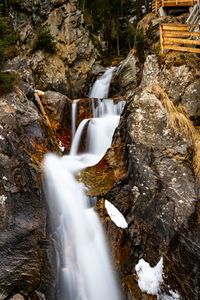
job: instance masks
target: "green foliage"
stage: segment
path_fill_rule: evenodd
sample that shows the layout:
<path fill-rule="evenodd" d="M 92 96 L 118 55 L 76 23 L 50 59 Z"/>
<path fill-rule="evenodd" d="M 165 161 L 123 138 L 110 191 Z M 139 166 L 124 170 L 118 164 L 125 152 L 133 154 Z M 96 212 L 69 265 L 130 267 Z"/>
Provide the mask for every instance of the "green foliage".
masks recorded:
<path fill-rule="evenodd" d="M 139 56 L 142 61 L 144 60 L 145 54 L 144 55 L 145 47 L 145 37 L 143 32 L 142 29 L 138 28 L 137 28 L 135 32 L 134 43 L 134 48 L 136 48 Z"/>
<path fill-rule="evenodd" d="M 8 17 L 6 17 L 4 12 L 4 8 L 1 2 L 0 3 L 0 68 L 4 62 L 5 58 L 5 53 L 8 48 L 16 43 L 17 37 L 9 23 Z"/>
<path fill-rule="evenodd" d="M 15 42 L 16 44 L 17 37 L 12 28 L 9 22 L 9 20 L 7 16 L 7 11 L 9 3 L 5 0 L 5 1 L 0 0 L 0 93 L 4 93 L 12 91 L 16 83 L 16 75 L 13 73 L 6 73 L 2 71 L 2 68 L 4 63 L 11 48 L 13 49 Z"/>
<path fill-rule="evenodd" d="M 20 4 L 21 0 L 8 0 L 8 4 L 11 6 L 18 6 Z"/>
<path fill-rule="evenodd" d="M 13 73 L 5 73 L 1 71 L 0 72 L 0 93 L 4 93 L 11 92 L 13 89 L 16 83 L 17 79 L 15 74 Z"/>
<path fill-rule="evenodd" d="M 37 39 L 33 48 L 33 52 L 39 50 L 41 50 L 48 53 L 53 54 L 56 52 L 56 43 L 54 37 L 51 35 L 50 30 L 46 25 L 45 27 L 41 28 L 39 32 L 38 33 Z"/>

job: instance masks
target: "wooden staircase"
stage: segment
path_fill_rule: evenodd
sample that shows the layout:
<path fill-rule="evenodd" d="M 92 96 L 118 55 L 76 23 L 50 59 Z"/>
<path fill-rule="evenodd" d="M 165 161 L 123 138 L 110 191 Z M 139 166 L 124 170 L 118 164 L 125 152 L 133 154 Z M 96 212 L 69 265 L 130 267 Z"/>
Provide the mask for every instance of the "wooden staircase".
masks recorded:
<path fill-rule="evenodd" d="M 185 24 L 177 23 L 171 24 L 173 23 L 161 24 L 160 27 L 160 41 L 161 51 L 162 55 L 165 51 L 172 50 L 185 52 L 196 53 L 200 54 L 200 0 L 154 0 L 152 4 L 152 11 L 157 12 L 161 7 L 165 8 L 166 7 L 193 7 L 191 12 L 188 17 Z"/>
<path fill-rule="evenodd" d="M 152 5 L 152 12 L 157 12 L 161 7 L 166 8 L 183 7 L 190 7 L 194 6 L 197 2 L 197 0 L 153 0 Z"/>
<path fill-rule="evenodd" d="M 160 27 L 160 40 L 161 52 L 162 54 L 167 50 L 182 51 L 180 52 L 200 53 L 200 33 L 199 28 L 197 31 L 196 29 L 197 25 L 195 24 L 182 24 L 178 23 L 172 24 L 174 23 L 170 23 L 166 24 L 161 24 Z"/>

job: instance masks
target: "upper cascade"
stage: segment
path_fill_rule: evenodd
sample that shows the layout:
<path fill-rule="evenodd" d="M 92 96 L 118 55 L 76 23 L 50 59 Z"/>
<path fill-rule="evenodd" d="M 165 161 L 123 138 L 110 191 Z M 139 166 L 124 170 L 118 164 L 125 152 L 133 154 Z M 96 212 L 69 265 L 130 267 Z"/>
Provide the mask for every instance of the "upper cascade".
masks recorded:
<path fill-rule="evenodd" d="M 101 77 L 96 80 L 89 94 L 89 98 L 100 98 L 98 99 L 108 98 L 109 89 L 110 85 L 110 83 L 112 79 L 113 72 L 114 72 L 116 68 L 114 67 L 112 67 L 105 71 L 105 72 Z"/>

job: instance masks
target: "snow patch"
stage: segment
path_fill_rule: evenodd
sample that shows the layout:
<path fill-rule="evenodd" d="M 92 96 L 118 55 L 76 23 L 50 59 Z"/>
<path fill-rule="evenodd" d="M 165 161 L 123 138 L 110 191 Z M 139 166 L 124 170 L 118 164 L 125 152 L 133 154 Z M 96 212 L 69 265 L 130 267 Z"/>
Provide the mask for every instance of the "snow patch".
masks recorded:
<path fill-rule="evenodd" d="M 105 207 L 107 211 L 107 212 L 111 219 L 115 224 L 116 226 L 121 228 L 124 229 L 128 227 L 128 223 L 126 221 L 124 217 L 119 211 L 116 207 L 107 200 L 105 200 Z"/>
<path fill-rule="evenodd" d="M 155 267 L 151 267 L 144 259 L 140 259 L 138 263 L 135 267 L 136 272 L 138 276 L 138 285 L 142 292 L 146 292 L 148 294 L 155 295 L 159 296 L 160 286 L 162 284 L 163 280 L 163 259 L 162 256 L 160 260 L 158 263 Z"/>
<path fill-rule="evenodd" d="M 4 138 L 1 134 L 0 136 L 0 140 L 4 140 Z"/>

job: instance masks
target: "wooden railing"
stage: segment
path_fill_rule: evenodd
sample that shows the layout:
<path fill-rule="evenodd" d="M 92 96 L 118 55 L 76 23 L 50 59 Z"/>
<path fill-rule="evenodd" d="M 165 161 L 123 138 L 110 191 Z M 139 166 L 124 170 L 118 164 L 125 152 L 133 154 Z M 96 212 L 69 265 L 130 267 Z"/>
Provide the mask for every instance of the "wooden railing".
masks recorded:
<path fill-rule="evenodd" d="M 153 0 L 152 6 L 152 10 L 153 12 L 157 12 L 158 11 L 160 7 L 187 7 L 194 6 L 197 2 L 197 0 Z"/>
<path fill-rule="evenodd" d="M 179 23 L 175 24 L 170 23 L 166 24 L 161 24 L 160 27 L 160 37 L 161 53 L 164 53 L 165 50 L 172 50 L 185 52 L 200 53 L 200 35 L 199 26 L 194 24 L 181 24 Z"/>
<path fill-rule="evenodd" d="M 152 5 L 152 12 L 157 12 L 158 11 L 161 6 L 162 8 L 162 0 L 153 0 Z"/>

